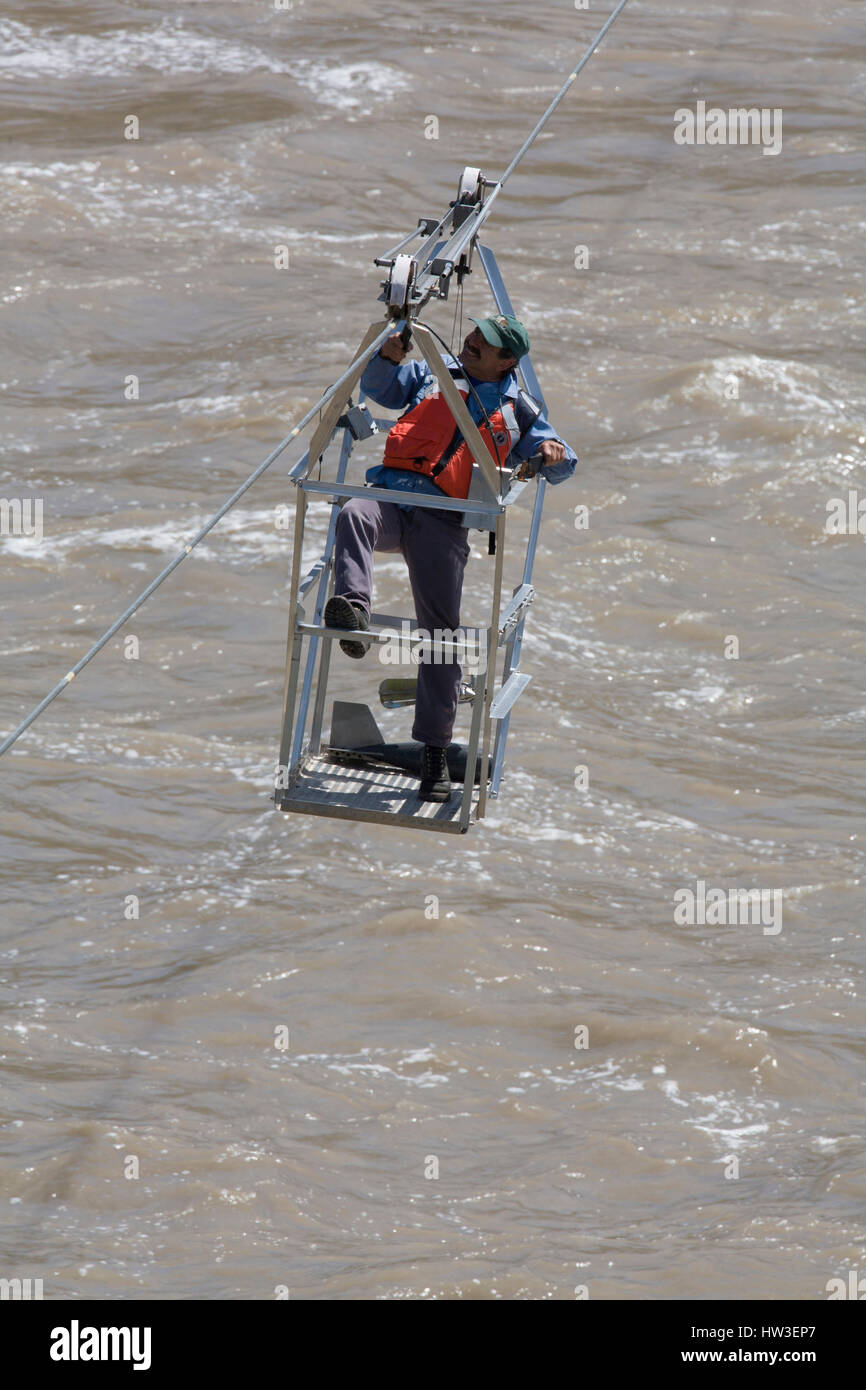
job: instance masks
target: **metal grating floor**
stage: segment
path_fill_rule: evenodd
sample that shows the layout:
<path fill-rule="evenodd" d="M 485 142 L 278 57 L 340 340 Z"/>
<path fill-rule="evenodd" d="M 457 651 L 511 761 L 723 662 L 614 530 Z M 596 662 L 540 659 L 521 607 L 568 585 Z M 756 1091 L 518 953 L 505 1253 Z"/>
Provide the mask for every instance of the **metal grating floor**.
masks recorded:
<path fill-rule="evenodd" d="M 281 792 L 278 807 L 282 811 L 392 824 L 397 823 L 416 828 L 443 832 L 466 833 L 459 823 L 463 786 L 454 784 L 449 802 L 441 803 L 420 801 L 417 795 L 418 778 L 390 769 L 331 761 L 326 754 L 308 758 L 292 787 Z M 473 811 L 477 800 L 477 787 L 472 796 Z"/>

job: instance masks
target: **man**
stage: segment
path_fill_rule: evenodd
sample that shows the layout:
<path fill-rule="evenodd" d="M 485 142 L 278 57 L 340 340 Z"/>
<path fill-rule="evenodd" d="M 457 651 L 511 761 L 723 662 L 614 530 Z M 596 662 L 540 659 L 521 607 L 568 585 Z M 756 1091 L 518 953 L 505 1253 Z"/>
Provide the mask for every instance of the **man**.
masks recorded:
<path fill-rule="evenodd" d="M 430 632 L 459 628 L 463 576 L 470 549 L 462 513 L 353 497 L 342 508 L 336 525 L 335 592 L 323 612 L 326 625 L 356 631 L 368 628 L 372 596 L 374 551 L 401 552 L 407 563 L 418 625 Z M 402 364 L 408 350 L 400 333 L 393 333 L 368 365 L 361 379 L 362 390 L 382 407 L 405 410 L 387 436 L 384 462 L 366 473 L 369 484 L 410 492 L 468 497 L 472 460 L 426 362 Z M 520 391 L 514 368 L 529 349 L 529 336 L 523 324 L 511 315 L 471 320 L 478 326 L 466 337 L 459 356 L 444 359 L 495 461 L 510 468 L 540 453 L 542 474 L 553 484 L 572 475 L 578 458 L 558 437 L 532 400 Z M 412 738 L 422 744 L 420 799 L 445 802 L 451 793 L 445 752 L 451 741 L 462 671 L 458 664 L 429 660 L 420 662 Z M 365 643 L 346 640 L 339 645 L 349 657 L 364 657 Z"/>

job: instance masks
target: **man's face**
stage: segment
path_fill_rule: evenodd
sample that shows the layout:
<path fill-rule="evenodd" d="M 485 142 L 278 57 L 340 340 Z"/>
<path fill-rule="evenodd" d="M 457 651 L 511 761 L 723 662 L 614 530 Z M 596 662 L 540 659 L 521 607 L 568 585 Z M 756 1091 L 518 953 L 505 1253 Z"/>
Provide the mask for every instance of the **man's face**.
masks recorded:
<path fill-rule="evenodd" d="M 516 358 L 501 356 L 499 348 L 489 343 L 477 326 L 466 338 L 458 360 L 477 379 L 487 381 L 495 381 L 500 379 L 506 371 L 516 364 Z"/>

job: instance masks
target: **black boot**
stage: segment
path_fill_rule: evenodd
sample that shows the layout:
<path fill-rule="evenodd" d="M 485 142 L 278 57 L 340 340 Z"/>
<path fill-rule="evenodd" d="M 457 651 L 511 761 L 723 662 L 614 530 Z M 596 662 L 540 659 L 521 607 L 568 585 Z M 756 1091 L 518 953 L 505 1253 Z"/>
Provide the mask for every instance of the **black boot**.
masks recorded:
<path fill-rule="evenodd" d="M 369 621 L 365 611 L 344 596 L 332 596 L 325 606 L 323 617 L 325 626 L 335 628 L 341 628 L 353 631 L 366 630 L 369 626 Z M 354 659 L 362 659 L 367 653 L 367 643 L 340 641 L 339 645 L 344 654 Z"/>
<path fill-rule="evenodd" d="M 421 782 L 418 794 L 421 800 L 437 802 L 445 802 L 450 798 L 451 786 L 448 770 L 446 752 L 443 748 L 427 745 L 422 752 L 420 772 Z"/>

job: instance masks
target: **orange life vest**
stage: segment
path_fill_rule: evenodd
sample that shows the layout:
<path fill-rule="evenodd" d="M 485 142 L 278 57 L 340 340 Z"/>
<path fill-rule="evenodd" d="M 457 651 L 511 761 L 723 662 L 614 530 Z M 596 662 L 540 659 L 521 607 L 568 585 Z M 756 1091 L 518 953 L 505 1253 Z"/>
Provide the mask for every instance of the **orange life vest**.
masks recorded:
<path fill-rule="evenodd" d="M 438 393 L 427 396 L 406 412 L 392 427 L 387 437 L 383 462 L 385 466 L 409 470 L 429 476 L 449 497 L 468 498 L 472 474 L 472 454 L 458 429 L 444 395 Z M 498 467 L 502 468 L 521 435 L 513 404 L 504 401 L 497 410 L 489 413 L 490 429 L 485 421 L 478 426 L 481 437 Z M 462 376 L 454 372 L 455 384 L 464 400 L 468 400 L 469 390 L 461 387 Z"/>

